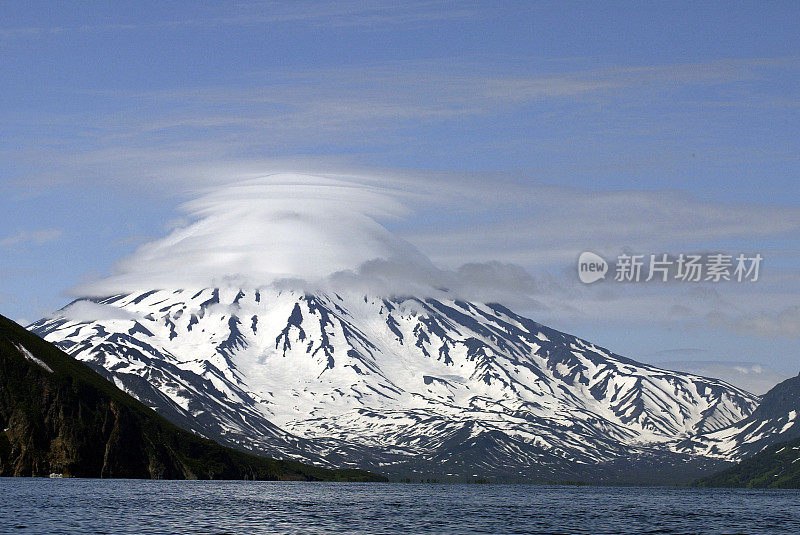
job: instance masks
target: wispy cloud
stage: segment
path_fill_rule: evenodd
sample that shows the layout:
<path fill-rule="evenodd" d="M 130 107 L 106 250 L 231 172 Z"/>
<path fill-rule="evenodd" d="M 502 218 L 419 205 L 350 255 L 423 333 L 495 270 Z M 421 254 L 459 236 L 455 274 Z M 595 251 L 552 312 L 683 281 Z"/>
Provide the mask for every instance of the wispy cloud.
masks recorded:
<path fill-rule="evenodd" d="M 720 84 L 756 78 L 762 68 L 783 68 L 800 65 L 796 59 L 791 58 L 714 61 L 706 63 L 647 66 L 630 66 L 556 72 L 541 67 L 530 74 L 499 72 L 491 68 L 491 57 L 474 64 L 452 61 L 445 65 L 429 62 L 402 62 L 386 65 L 275 73 L 270 73 L 271 84 L 235 88 L 217 87 L 183 89 L 132 95 L 132 99 L 173 110 L 170 115 L 130 122 L 128 116 L 117 116 L 120 124 L 132 125 L 132 130 L 156 131 L 177 128 L 243 127 L 288 129 L 313 124 L 324 131 L 351 127 L 379 129 L 387 122 L 400 125 L 411 120 L 443 121 L 449 118 L 490 114 L 553 99 L 583 99 L 591 95 L 600 95 L 612 100 L 626 91 L 639 89 L 657 93 L 688 85 Z M 223 106 L 227 113 L 218 113 Z"/>
<path fill-rule="evenodd" d="M 650 109 L 687 87 L 722 87 L 759 78 L 766 71 L 800 68 L 798 58 L 772 58 L 714 61 L 707 63 L 576 68 L 573 64 L 529 65 L 515 73 L 494 68 L 490 57 L 470 62 L 413 61 L 333 69 L 289 70 L 255 74 L 230 86 L 188 87 L 165 90 L 97 95 L 109 98 L 124 98 L 124 104 L 113 114 L 59 118 L 51 139 L 26 134 L 27 125 L 53 120 L 53 116 L 9 118 L 16 148 L 4 155 L 27 171 L 16 182 L 36 180 L 46 183 L 74 180 L 111 182 L 178 181 L 182 173 L 175 168 L 190 161 L 197 165 L 257 158 L 267 153 L 286 155 L 310 153 L 354 161 L 374 160 L 376 154 L 397 158 L 410 151 L 430 151 L 447 140 L 430 136 L 440 128 L 467 128 L 473 124 L 504 125 L 511 115 L 527 114 L 528 129 L 480 128 L 457 150 L 503 154 L 537 147 L 546 154 L 564 152 L 568 146 L 593 142 L 594 136 L 623 135 L 629 146 L 639 138 L 646 140 L 655 130 L 668 128 L 669 115 L 660 114 L 659 124 L 641 123 L 615 135 L 593 120 L 597 108 L 619 109 L 622 117 L 648 116 Z M 555 141 L 546 127 L 556 111 L 570 118 L 557 120 L 561 132 Z M 756 106 L 759 98 L 772 107 L 772 95 L 747 95 L 748 106 Z M 666 165 L 657 155 L 647 154 L 640 165 Z M 757 158 L 783 159 L 790 153 L 775 149 L 774 154 L 760 153 Z M 741 148 L 722 155 L 728 159 L 741 157 Z M 568 126 L 573 122 L 582 126 L 573 133 Z M 46 155 L 41 144 L 47 139 Z"/>
<path fill-rule="evenodd" d="M 0 239 L 0 247 L 6 247 L 25 243 L 42 244 L 53 241 L 59 238 L 63 235 L 63 231 L 56 229 L 40 229 L 38 230 L 22 230 L 13 235 Z"/>
<path fill-rule="evenodd" d="M 800 304 L 786 307 L 756 311 L 740 316 L 732 315 L 726 311 L 717 311 L 710 313 L 709 318 L 713 323 L 744 333 L 769 338 L 788 338 L 792 339 L 800 337 Z"/>
<path fill-rule="evenodd" d="M 52 36 L 110 32 L 139 31 L 146 29 L 207 28 L 291 24 L 304 24 L 317 28 L 384 28 L 393 26 L 414 27 L 426 26 L 444 21 L 466 19 L 487 11 L 487 6 L 480 2 L 455 2 L 447 0 L 404 2 L 341 0 L 337 2 L 313 1 L 283 2 L 275 1 L 226 3 L 224 9 L 203 8 L 198 5 L 185 16 L 132 23 L 116 22 L 111 20 L 79 25 L 10 27 L 0 28 L 0 39 L 33 39 Z"/>
<path fill-rule="evenodd" d="M 59 318 L 65 318 L 71 321 L 83 322 L 105 320 L 135 320 L 140 319 L 133 314 L 118 307 L 100 304 L 90 301 L 82 300 L 71 304 L 49 315 L 50 317 Z"/>
<path fill-rule="evenodd" d="M 764 365 L 753 362 L 748 362 L 721 360 L 678 360 L 658 362 L 656 364 L 667 369 L 692 373 L 703 376 L 719 378 L 734 385 L 745 389 L 757 395 L 762 395 L 778 383 L 790 377 L 789 376 L 777 373 Z M 691 353 L 685 356 L 692 357 Z M 711 355 L 705 355 L 706 359 Z"/>
<path fill-rule="evenodd" d="M 499 260 L 531 266 L 566 265 L 575 260 L 581 251 L 592 250 L 609 256 L 618 254 L 625 249 L 655 253 L 690 247 L 706 248 L 721 240 L 737 238 L 757 239 L 767 236 L 787 236 L 800 230 L 800 208 L 789 206 L 772 206 L 752 204 L 731 204 L 699 201 L 686 194 L 668 191 L 614 191 L 600 192 L 525 183 L 523 193 L 511 183 L 504 195 L 491 195 L 481 187 L 464 187 L 462 195 L 468 192 L 476 197 L 464 201 L 462 210 L 491 212 L 491 217 L 473 222 L 468 229 L 455 225 L 450 229 L 440 227 L 435 234 L 411 229 L 403 235 L 438 262 L 457 263 L 462 259 L 465 251 L 470 251 L 476 260 Z M 492 179 L 492 186 L 497 187 L 498 181 Z"/>

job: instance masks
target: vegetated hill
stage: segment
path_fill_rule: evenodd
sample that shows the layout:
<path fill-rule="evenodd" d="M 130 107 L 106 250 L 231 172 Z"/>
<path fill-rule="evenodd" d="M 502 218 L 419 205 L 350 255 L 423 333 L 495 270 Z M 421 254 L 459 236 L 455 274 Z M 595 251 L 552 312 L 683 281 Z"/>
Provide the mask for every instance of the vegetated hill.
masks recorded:
<path fill-rule="evenodd" d="M 6 318 L 0 315 L 0 476 L 46 476 L 52 473 L 75 477 L 194 479 L 311 480 L 381 481 L 386 478 L 358 470 L 332 470 L 311 466 L 295 461 L 277 460 L 256 456 L 222 446 L 176 427 L 152 410 L 122 391 L 82 363 Z"/>
<path fill-rule="evenodd" d="M 736 487 L 759 488 L 800 488 L 800 439 L 771 445 L 761 452 L 748 458 L 736 465 L 711 476 L 698 481 L 695 485 L 703 487 Z"/>

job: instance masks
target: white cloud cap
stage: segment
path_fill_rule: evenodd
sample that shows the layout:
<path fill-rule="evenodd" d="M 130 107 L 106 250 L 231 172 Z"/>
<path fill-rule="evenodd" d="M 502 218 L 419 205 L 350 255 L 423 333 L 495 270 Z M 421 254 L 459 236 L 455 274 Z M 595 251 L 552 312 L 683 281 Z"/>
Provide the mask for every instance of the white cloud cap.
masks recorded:
<path fill-rule="evenodd" d="M 275 174 L 210 189 L 198 199 L 185 203 L 182 207 L 192 222 L 174 230 L 164 238 L 143 245 L 132 255 L 118 262 L 111 277 L 87 284 L 76 290 L 83 295 L 102 295 L 146 289 L 206 287 L 226 281 L 254 285 L 266 285 L 284 279 L 318 281 L 340 271 L 355 270 L 366 262 L 376 260 L 410 260 L 417 264 L 428 264 L 427 260 L 408 243 L 390 233 L 375 218 L 395 218 L 407 212 L 389 189 L 334 177 L 291 174 Z"/>

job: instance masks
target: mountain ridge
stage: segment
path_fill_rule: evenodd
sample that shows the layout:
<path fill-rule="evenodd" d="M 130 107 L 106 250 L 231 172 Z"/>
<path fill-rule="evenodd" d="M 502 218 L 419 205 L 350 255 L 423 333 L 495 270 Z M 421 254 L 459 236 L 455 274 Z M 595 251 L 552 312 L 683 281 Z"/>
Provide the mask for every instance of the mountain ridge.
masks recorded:
<path fill-rule="evenodd" d="M 762 396 L 761 401 L 751 415 L 727 427 L 707 433 L 701 433 L 677 444 L 674 450 L 684 453 L 712 456 L 735 461 L 740 461 L 763 450 L 776 443 L 800 438 L 800 382 L 800 375 L 782 381 Z"/>
<path fill-rule="evenodd" d="M 744 459 L 738 463 L 724 470 L 695 482 L 697 486 L 712 487 L 785 488 L 800 488 L 800 426 L 796 426 L 796 416 L 800 409 L 800 374 L 780 383 L 764 395 L 761 403 L 750 417 L 715 435 L 732 437 L 735 447 L 727 450 Z M 708 447 L 707 443 L 700 446 Z"/>

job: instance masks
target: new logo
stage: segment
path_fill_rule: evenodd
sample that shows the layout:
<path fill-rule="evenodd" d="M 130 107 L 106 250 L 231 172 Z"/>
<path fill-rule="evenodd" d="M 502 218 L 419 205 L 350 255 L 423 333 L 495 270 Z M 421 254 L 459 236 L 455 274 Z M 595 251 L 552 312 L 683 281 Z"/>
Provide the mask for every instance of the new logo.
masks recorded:
<path fill-rule="evenodd" d="M 579 257 L 578 262 L 578 275 L 581 282 L 588 284 L 604 278 L 608 270 L 608 263 L 600 256 L 592 252 L 582 252 Z"/>

